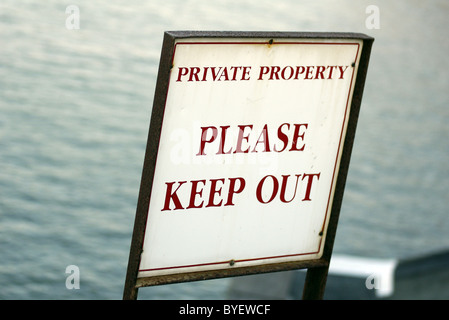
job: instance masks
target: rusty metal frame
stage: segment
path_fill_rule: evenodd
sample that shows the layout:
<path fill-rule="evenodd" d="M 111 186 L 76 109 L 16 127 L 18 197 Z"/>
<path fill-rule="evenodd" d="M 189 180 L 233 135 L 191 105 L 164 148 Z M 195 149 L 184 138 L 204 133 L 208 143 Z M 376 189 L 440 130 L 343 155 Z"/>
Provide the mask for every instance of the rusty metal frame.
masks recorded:
<path fill-rule="evenodd" d="M 336 232 L 350 160 L 364 87 L 371 49 L 374 38 L 358 33 L 326 33 L 304 32 L 229 32 L 187 31 L 164 32 L 164 36 L 148 136 L 132 238 L 123 298 L 127 300 L 137 300 L 138 289 L 142 287 L 157 285 L 228 277 L 300 269 L 308 269 L 303 293 L 303 299 L 319 299 L 323 298 Z M 142 250 L 149 204 L 154 175 L 166 100 L 174 50 L 176 40 L 188 38 L 250 38 L 265 39 L 269 42 L 278 39 L 356 39 L 364 41 L 355 82 L 347 127 L 334 194 L 332 205 L 322 257 L 320 259 L 277 263 L 246 267 L 242 267 L 167 275 L 142 278 L 137 278 Z"/>

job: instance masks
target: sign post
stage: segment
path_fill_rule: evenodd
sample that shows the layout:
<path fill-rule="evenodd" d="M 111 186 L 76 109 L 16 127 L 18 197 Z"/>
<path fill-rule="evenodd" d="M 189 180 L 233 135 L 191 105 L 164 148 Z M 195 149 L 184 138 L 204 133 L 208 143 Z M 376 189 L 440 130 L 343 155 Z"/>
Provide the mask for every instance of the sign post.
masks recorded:
<path fill-rule="evenodd" d="M 355 132 L 373 38 L 361 34 L 343 33 L 221 32 L 165 32 L 139 195 L 123 299 L 137 299 L 138 288 L 154 285 L 308 268 L 303 299 L 319 299 L 323 297 Z"/>

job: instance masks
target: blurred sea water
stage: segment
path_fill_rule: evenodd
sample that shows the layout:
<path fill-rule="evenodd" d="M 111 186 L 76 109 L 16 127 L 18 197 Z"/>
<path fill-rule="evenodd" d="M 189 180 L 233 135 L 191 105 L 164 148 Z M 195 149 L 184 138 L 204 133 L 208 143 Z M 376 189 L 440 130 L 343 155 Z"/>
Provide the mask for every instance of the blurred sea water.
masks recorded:
<path fill-rule="evenodd" d="M 295 31 L 334 31 L 363 32 L 375 38 L 337 235 L 334 252 L 366 257 L 387 258 L 407 257 L 449 249 L 449 160 L 449 112 L 447 40 L 449 5 L 446 1 L 376 1 L 380 14 L 380 29 L 369 29 L 365 26 L 367 1 L 223 1 L 94 1 L 78 0 L 72 3 L 80 9 L 80 30 L 66 29 L 68 3 L 54 0 L 44 2 L 3 0 L 0 6 L 0 288 L 0 299 L 121 299 L 123 290 L 136 205 L 163 33 L 167 30 Z M 138 299 L 224 299 L 229 281 L 223 279 L 140 289 Z M 80 271 L 80 290 L 68 290 L 65 285 L 68 265 L 77 265 Z"/>

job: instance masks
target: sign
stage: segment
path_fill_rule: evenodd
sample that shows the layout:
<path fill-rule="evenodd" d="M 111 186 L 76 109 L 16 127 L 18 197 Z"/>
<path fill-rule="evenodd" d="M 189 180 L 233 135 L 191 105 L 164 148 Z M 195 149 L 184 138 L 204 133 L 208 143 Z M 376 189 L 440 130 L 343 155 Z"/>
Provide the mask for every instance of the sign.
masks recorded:
<path fill-rule="evenodd" d="M 344 180 L 350 158 L 344 159 L 345 169 L 341 173 L 342 155 L 352 147 L 345 143 L 349 132 L 353 136 L 356 122 L 350 123 L 351 116 L 357 117 L 359 102 L 354 108 L 354 92 L 360 76 L 362 85 L 357 94 L 360 98 L 365 74 L 360 75 L 360 66 L 366 51 L 368 37 L 359 35 L 287 34 L 231 34 L 184 33 L 166 33 L 161 62 L 133 239 L 140 248 L 139 258 L 134 260 L 134 274 L 141 285 L 156 284 L 214 277 L 256 272 L 265 266 L 265 271 L 309 265 L 315 261 L 321 261 L 325 250 L 339 176 Z M 337 205 L 339 210 L 342 192 Z"/>

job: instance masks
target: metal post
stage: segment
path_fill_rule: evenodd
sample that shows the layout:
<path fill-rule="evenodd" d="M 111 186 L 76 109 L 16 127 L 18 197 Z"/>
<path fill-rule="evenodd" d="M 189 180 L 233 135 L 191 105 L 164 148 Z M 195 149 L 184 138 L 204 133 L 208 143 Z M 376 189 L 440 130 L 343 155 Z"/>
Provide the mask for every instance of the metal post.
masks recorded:
<path fill-rule="evenodd" d="M 308 268 L 306 276 L 303 294 L 303 300 L 322 300 L 324 295 L 327 278 L 329 266 L 327 266 L 312 268 Z"/>
<path fill-rule="evenodd" d="M 124 293 L 123 296 L 123 300 L 137 300 L 138 290 L 138 288 L 134 287 L 125 287 Z"/>

